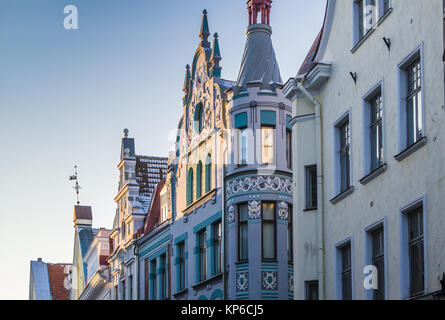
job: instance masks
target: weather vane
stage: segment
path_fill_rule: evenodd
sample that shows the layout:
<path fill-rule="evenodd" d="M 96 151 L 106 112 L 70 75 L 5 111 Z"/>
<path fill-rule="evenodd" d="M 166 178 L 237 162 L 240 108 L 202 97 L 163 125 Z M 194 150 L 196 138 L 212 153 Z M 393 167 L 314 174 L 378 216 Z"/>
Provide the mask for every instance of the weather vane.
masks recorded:
<path fill-rule="evenodd" d="M 77 170 L 77 166 L 78 165 L 74 166 L 75 171 L 75 175 L 70 176 L 69 180 L 71 181 L 75 181 L 76 183 L 74 187 L 73 187 L 76 192 L 77 198 L 77 205 L 80 205 L 79 196 L 79 191 L 81 188 L 78 182 L 78 175 Z"/>

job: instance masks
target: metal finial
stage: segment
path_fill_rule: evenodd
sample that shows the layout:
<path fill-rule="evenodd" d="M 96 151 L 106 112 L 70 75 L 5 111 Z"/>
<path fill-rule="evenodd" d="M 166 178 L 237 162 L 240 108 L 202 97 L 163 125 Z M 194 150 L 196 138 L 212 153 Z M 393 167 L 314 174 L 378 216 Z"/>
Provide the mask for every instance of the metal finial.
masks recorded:
<path fill-rule="evenodd" d="M 70 176 L 69 180 L 72 181 L 76 181 L 76 183 L 74 187 L 73 187 L 76 192 L 77 200 L 77 205 L 80 205 L 79 195 L 79 191 L 81 188 L 78 182 L 78 177 L 77 168 L 77 164 L 75 167 L 74 165 L 75 173 L 74 175 Z"/>
<path fill-rule="evenodd" d="M 125 128 L 127 129 L 124 129 L 123 133 L 124 131 L 124 137 L 128 137 L 129 131 L 129 129 Z"/>

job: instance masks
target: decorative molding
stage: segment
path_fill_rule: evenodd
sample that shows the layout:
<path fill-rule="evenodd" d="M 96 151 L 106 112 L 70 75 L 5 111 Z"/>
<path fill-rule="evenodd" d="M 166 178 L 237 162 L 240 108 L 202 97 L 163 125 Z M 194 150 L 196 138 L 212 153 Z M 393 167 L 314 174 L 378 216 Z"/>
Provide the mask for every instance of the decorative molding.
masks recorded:
<path fill-rule="evenodd" d="M 234 205 L 230 205 L 228 208 L 228 219 L 229 223 L 234 223 L 235 221 L 235 207 Z"/>
<path fill-rule="evenodd" d="M 242 273 L 237 273 L 236 283 L 237 291 L 239 292 L 248 291 L 249 284 L 248 281 L 248 272 L 244 272 Z"/>
<path fill-rule="evenodd" d="M 286 220 L 287 222 L 289 215 L 289 207 L 287 203 L 283 201 L 282 201 L 278 203 L 278 218 L 282 220 Z"/>
<path fill-rule="evenodd" d="M 261 201 L 260 201 L 253 200 L 248 202 L 248 209 L 249 219 L 261 219 Z"/>
<path fill-rule="evenodd" d="M 288 292 L 293 292 L 294 290 L 294 274 L 290 273 L 288 273 Z"/>
<path fill-rule="evenodd" d="M 258 191 L 262 192 L 267 191 L 277 191 L 285 193 L 292 195 L 293 189 L 292 180 L 291 178 L 287 178 L 275 176 L 248 176 L 246 177 L 236 178 L 227 182 L 226 184 L 227 194 L 228 197 L 234 196 L 241 193 L 247 192 Z"/>
<path fill-rule="evenodd" d="M 278 272 L 272 271 L 263 271 L 262 274 L 262 279 L 263 277 L 262 284 L 262 289 L 265 290 L 277 290 L 278 288 Z"/>

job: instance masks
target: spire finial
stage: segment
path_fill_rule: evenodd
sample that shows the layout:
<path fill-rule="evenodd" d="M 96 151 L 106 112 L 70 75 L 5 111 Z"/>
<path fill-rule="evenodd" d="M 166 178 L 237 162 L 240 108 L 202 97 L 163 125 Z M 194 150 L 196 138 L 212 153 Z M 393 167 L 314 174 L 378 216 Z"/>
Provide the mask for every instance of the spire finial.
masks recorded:
<path fill-rule="evenodd" d="M 201 39 L 201 46 L 204 48 L 208 48 L 210 47 L 210 43 L 208 42 L 208 38 L 210 35 L 208 20 L 207 15 L 208 13 L 206 9 L 203 10 L 203 15 L 200 33 L 199 36 Z"/>
<path fill-rule="evenodd" d="M 211 70 L 213 76 L 217 77 L 221 77 L 221 69 L 223 69 L 219 66 L 219 62 L 222 60 L 219 46 L 219 42 L 218 37 L 219 39 L 218 33 L 215 33 L 214 36 L 212 52 L 211 61 L 212 65 Z"/>
<path fill-rule="evenodd" d="M 75 181 L 75 186 L 73 187 L 76 192 L 77 200 L 77 204 L 79 207 L 80 203 L 79 196 L 79 192 L 81 188 L 78 182 L 78 178 L 77 167 L 78 169 L 77 165 L 74 166 L 75 172 L 75 174 L 71 176 L 70 176 L 69 180 L 71 181 Z"/>
<path fill-rule="evenodd" d="M 129 129 L 125 128 L 123 131 L 124 133 L 124 137 L 127 138 L 129 133 Z"/>
<path fill-rule="evenodd" d="M 263 24 L 270 25 L 270 15 L 272 0 L 248 0 L 247 5 L 248 5 L 249 19 L 249 25 L 257 24 L 259 23 Z M 258 22 L 258 16 L 260 12 L 261 14 L 261 22 Z"/>

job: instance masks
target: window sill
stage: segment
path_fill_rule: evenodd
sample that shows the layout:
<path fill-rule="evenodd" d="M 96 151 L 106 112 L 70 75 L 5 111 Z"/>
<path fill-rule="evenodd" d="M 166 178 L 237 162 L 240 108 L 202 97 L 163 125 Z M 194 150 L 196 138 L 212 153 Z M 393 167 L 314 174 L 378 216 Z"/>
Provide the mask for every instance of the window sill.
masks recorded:
<path fill-rule="evenodd" d="M 351 186 L 345 191 L 338 195 L 332 199 L 330 201 L 332 205 L 335 205 L 343 200 L 353 193 L 354 189 L 354 186 Z"/>
<path fill-rule="evenodd" d="M 265 263 L 278 263 L 278 260 L 276 259 L 264 259 L 263 257 L 262 262 Z"/>
<path fill-rule="evenodd" d="M 382 174 L 387 170 L 387 164 L 384 164 L 382 165 L 370 173 L 360 180 L 360 182 L 362 185 L 366 185 L 367 184 Z"/>
<path fill-rule="evenodd" d="M 423 137 L 423 138 L 416 142 L 394 157 L 396 160 L 400 162 L 411 155 L 421 148 L 426 145 L 427 141 L 427 137 Z"/>
<path fill-rule="evenodd" d="M 303 212 L 309 212 L 316 211 L 319 209 L 317 208 L 306 208 L 308 209 L 304 209 Z"/>
<path fill-rule="evenodd" d="M 207 286 L 213 284 L 213 283 L 222 279 L 222 273 L 220 273 L 216 275 L 211 277 L 211 278 L 204 280 L 196 284 L 192 287 L 195 290 L 199 290 L 199 289 Z"/>
<path fill-rule="evenodd" d="M 391 8 L 387 10 L 383 15 L 371 29 L 367 31 L 367 32 L 355 45 L 351 50 L 351 53 L 355 53 L 358 49 L 371 35 L 380 24 L 391 14 L 393 9 Z"/>

